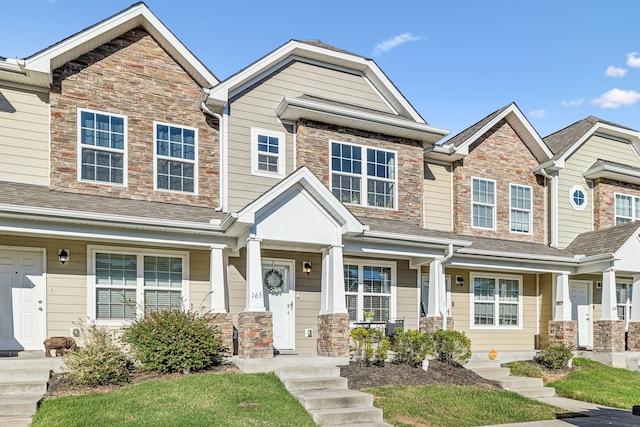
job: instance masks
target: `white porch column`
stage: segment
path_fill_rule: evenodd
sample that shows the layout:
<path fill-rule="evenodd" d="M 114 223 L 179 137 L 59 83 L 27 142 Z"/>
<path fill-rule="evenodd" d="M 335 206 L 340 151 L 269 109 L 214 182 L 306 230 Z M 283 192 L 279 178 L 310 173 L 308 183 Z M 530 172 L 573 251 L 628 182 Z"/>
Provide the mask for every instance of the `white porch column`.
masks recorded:
<path fill-rule="evenodd" d="M 560 321 L 571 320 L 572 312 L 572 303 L 570 299 L 569 288 L 569 281 L 568 274 L 554 274 L 555 290 L 554 321 Z"/>
<path fill-rule="evenodd" d="M 343 254 L 341 245 L 336 245 L 323 249 L 321 292 L 321 307 L 320 314 L 347 313 L 345 297 L 344 272 Z"/>
<path fill-rule="evenodd" d="M 615 271 L 612 267 L 603 272 L 602 289 L 602 297 L 601 308 L 602 310 L 600 320 L 619 320 L 617 313 L 616 286 L 616 276 Z"/>
<path fill-rule="evenodd" d="M 227 299 L 226 272 L 223 250 L 225 246 L 211 246 L 210 251 L 210 275 L 211 297 L 210 305 L 212 313 L 227 313 Z"/>
<path fill-rule="evenodd" d="M 441 309 L 442 302 L 441 300 L 444 293 L 441 289 L 445 286 L 442 271 L 442 259 L 435 259 L 431 261 L 429 269 L 429 291 L 427 311 L 426 316 L 429 317 L 438 317 L 443 316 Z"/>
<path fill-rule="evenodd" d="M 246 303 L 245 312 L 266 311 L 264 304 L 263 288 L 260 244 L 261 240 L 252 235 L 247 240 L 246 271 Z"/>
<path fill-rule="evenodd" d="M 631 322 L 640 322 L 640 275 L 633 275 L 633 282 L 631 308 L 631 314 L 629 320 Z"/>

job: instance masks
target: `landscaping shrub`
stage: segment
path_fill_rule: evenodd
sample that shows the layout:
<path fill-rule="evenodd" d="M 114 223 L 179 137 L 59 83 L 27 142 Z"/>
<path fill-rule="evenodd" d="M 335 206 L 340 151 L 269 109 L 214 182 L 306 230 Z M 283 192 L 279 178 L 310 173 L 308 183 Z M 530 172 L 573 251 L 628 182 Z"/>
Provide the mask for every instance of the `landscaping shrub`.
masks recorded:
<path fill-rule="evenodd" d="M 441 361 L 452 364 L 465 364 L 471 357 L 471 340 L 463 334 L 457 331 L 442 330 L 438 330 L 433 333 L 434 347 L 434 354 L 435 358 Z"/>
<path fill-rule="evenodd" d="M 163 310 L 146 313 L 144 317 L 136 320 L 133 324 L 124 329 L 122 340 L 130 345 L 135 354 L 137 360 L 141 362 L 144 369 L 163 373 L 172 372 L 181 372 L 186 373 L 205 369 L 219 362 L 220 353 L 223 349 L 219 331 L 211 325 L 205 315 L 191 310 Z"/>
<path fill-rule="evenodd" d="M 122 349 L 117 346 L 111 333 L 103 328 L 92 325 L 82 329 L 84 340 L 84 346 L 74 351 L 70 351 L 64 355 L 64 361 L 69 375 L 73 381 L 81 385 L 92 386 L 121 383 L 128 380 L 132 365 Z"/>
<path fill-rule="evenodd" d="M 544 377 L 542 369 L 538 364 L 529 363 L 524 361 L 514 361 L 508 365 L 512 376 L 516 376 L 536 378 L 542 378 Z"/>
<path fill-rule="evenodd" d="M 390 342 L 388 338 L 384 336 L 380 329 L 359 327 L 351 330 L 351 336 L 353 343 L 351 347 L 356 362 L 361 366 L 367 366 L 371 364 L 383 365 L 388 356 L 388 352 L 390 348 Z"/>
<path fill-rule="evenodd" d="M 391 347 L 395 355 L 393 361 L 394 363 L 407 364 L 414 366 L 420 365 L 427 356 L 433 353 L 433 338 L 431 334 L 421 332 L 414 330 L 409 330 L 405 331 L 398 328 L 395 332 L 393 343 Z"/>
<path fill-rule="evenodd" d="M 574 347 L 572 346 L 564 344 L 551 344 L 541 351 L 540 355 L 536 359 L 537 362 L 550 369 L 563 369 L 568 367 L 569 362 L 573 356 Z"/>

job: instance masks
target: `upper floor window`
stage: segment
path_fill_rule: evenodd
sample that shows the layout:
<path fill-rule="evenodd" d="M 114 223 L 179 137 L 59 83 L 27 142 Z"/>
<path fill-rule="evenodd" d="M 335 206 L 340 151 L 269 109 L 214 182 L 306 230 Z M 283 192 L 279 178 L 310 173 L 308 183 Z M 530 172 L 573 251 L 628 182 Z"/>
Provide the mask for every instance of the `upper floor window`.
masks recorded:
<path fill-rule="evenodd" d="M 495 181 L 486 179 L 472 178 L 472 227 L 490 229 L 495 229 L 495 210 L 496 198 Z"/>
<path fill-rule="evenodd" d="M 512 184 L 510 186 L 510 231 L 520 233 L 531 233 L 532 221 L 532 191 L 532 187 Z"/>
<path fill-rule="evenodd" d="M 636 197 L 629 195 L 619 194 L 615 194 L 615 221 L 616 225 L 627 223 L 640 219 L 640 197 Z"/>
<path fill-rule="evenodd" d="M 331 188 L 335 196 L 344 203 L 373 207 L 396 209 L 397 193 L 396 152 L 365 147 L 357 145 L 335 142 L 331 142 Z M 366 197 L 362 194 L 366 191 Z"/>
<path fill-rule="evenodd" d="M 518 276 L 476 275 L 472 275 L 471 279 L 473 287 L 471 309 L 472 328 L 487 328 L 502 327 L 513 328 L 522 326 L 522 278 Z"/>
<path fill-rule="evenodd" d="M 571 188 L 569 192 L 569 200 L 574 209 L 579 210 L 584 210 L 587 204 L 588 198 L 586 190 L 580 185 L 576 185 Z"/>
<path fill-rule="evenodd" d="M 196 158 L 197 146 L 197 129 L 190 128 L 156 122 L 154 127 L 156 152 L 156 188 L 160 189 L 192 193 L 196 193 L 197 185 L 197 162 Z"/>
<path fill-rule="evenodd" d="M 277 177 L 281 178 L 285 176 L 285 133 L 255 128 L 251 128 L 251 159 L 252 175 L 271 177 Z"/>
<path fill-rule="evenodd" d="M 78 160 L 81 180 L 94 181 L 116 184 L 126 184 L 126 178 L 125 168 L 126 162 L 126 120 L 125 116 L 79 109 L 78 116 L 79 155 Z"/>
<path fill-rule="evenodd" d="M 395 264 L 374 262 L 363 264 L 355 262 L 344 261 L 344 274 L 346 305 L 349 315 L 350 321 L 364 321 L 364 312 L 372 312 L 374 321 L 385 321 L 391 319 L 395 314 Z"/>

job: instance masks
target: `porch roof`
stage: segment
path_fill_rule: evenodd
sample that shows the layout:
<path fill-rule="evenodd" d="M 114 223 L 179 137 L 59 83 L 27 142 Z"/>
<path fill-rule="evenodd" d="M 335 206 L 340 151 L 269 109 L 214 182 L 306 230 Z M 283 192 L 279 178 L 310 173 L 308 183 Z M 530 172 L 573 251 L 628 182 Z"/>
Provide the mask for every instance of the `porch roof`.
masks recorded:
<path fill-rule="evenodd" d="M 640 227 L 640 222 L 630 222 L 630 223 L 618 225 L 594 231 L 582 233 L 576 237 L 566 249 L 576 254 L 591 256 L 602 254 L 613 254 L 619 251 L 630 238 L 635 234 L 637 234 Z"/>

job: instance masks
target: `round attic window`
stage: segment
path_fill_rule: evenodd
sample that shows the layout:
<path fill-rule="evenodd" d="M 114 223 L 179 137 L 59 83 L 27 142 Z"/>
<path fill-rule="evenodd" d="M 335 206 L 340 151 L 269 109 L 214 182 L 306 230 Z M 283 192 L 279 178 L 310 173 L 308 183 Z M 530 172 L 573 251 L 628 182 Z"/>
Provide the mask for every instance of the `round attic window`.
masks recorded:
<path fill-rule="evenodd" d="M 570 202 L 574 209 L 579 210 L 584 210 L 587 204 L 587 193 L 583 187 L 579 185 L 571 187 L 570 194 Z"/>

